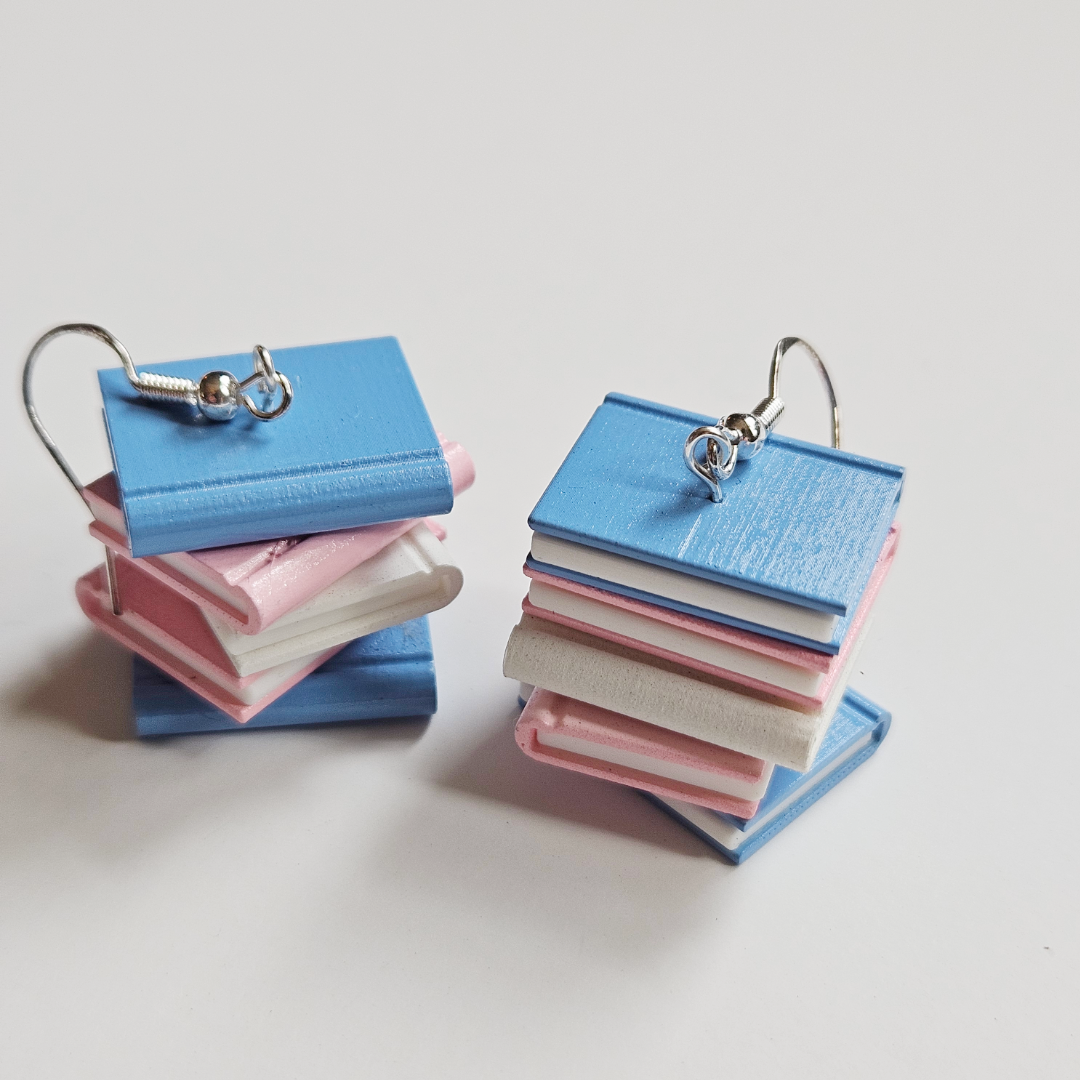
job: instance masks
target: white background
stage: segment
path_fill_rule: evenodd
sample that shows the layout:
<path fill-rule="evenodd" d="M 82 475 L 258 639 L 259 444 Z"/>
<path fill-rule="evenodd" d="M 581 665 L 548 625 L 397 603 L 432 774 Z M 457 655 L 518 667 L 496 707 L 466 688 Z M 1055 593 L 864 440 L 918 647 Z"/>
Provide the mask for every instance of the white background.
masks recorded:
<path fill-rule="evenodd" d="M 1079 23 L 1073 4 L 849 4 L 235 4 L 5 4 L 0 19 L 0 338 L 5 584 L 0 693 L 0 1074 L 22 1077 L 1067 1077 L 1078 1068 L 1077 712 L 1075 686 Z M 854 684 L 896 717 L 881 753 L 745 865 L 732 869 L 631 792 L 530 762 L 512 744 L 515 688 L 500 677 L 501 652 L 523 594 L 528 512 L 605 391 L 618 390 L 713 414 L 751 407 L 763 394 L 771 345 L 785 333 L 807 336 L 831 365 L 845 411 L 847 448 L 908 466 L 901 550 Z M 472 450 L 480 476 L 449 522 L 466 590 L 433 620 L 442 707 L 429 725 L 200 737 L 142 746 L 129 738 L 127 658 L 88 628 L 73 599 L 73 579 L 100 559 L 81 507 L 21 416 L 17 377 L 26 348 L 49 324 L 100 321 L 126 342 L 139 363 L 391 333 L 400 337 L 436 424 Z M 95 342 L 72 341 L 45 355 L 39 394 L 44 415 L 87 480 L 106 468 L 93 369 L 113 362 Z M 812 374 L 796 354 L 788 365 L 786 433 L 824 439 L 827 415 Z"/>

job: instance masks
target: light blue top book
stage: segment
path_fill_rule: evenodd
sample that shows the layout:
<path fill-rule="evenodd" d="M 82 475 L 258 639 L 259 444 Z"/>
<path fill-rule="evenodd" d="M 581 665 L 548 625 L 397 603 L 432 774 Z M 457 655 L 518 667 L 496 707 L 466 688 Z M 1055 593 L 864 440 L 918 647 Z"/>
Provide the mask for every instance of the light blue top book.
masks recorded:
<path fill-rule="evenodd" d="M 291 408 L 278 419 L 262 423 L 243 410 L 230 422 L 207 421 L 191 406 L 148 400 L 131 387 L 121 367 L 99 372 L 106 424 L 132 552 L 137 557 L 317 533 L 449 512 L 454 502 L 451 476 L 437 436 L 397 340 L 390 337 L 274 350 L 275 366 L 290 378 L 295 394 Z M 209 370 L 225 369 L 245 378 L 251 371 L 250 353 L 153 365 L 155 372 L 197 380 Z"/>
<path fill-rule="evenodd" d="M 133 659 L 133 707 L 137 735 L 144 737 L 316 725 L 432 715 L 437 709 L 436 677 L 427 617 L 422 617 L 357 639 L 245 723 L 237 722 L 137 655 Z"/>
<path fill-rule="evenodd" d="M 767 791 L 753 818 L 744 819 L 680 801 L 641 793 L 730 860 L 738 864 L 775 836 L 810 806 L 875 753 L 891 726 L 891 713 L 849 688 L 846 692 L 810 769 L 802 774 L 780 766 L 775 768 Z"/>
<path fill-rule="evenodd" d="M 723 502 L 711 502 L 706 484 L 688 470 L 682 457 L 685 440 L 694 427 L 715 423 L 717 417 L 691 413 L 613 392 L 596 411 L 529 517 L 532 530 L 842 618 L 853 614 L 894 518 L 903 485 L 904 468 L 772 433 L 757 456 L 737 464 L 732 477 L 723 484 Z"/>

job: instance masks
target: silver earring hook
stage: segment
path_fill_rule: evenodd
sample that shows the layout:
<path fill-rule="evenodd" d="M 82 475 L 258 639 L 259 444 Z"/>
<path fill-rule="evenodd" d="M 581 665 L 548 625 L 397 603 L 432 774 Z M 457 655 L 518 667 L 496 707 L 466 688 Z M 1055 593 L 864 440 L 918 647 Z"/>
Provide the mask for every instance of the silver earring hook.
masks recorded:
<path fill-rule="evenodd" d="M 832 445 L 833 449 L 839 449 L 841 444 L 841 424 L 840 409 L 830 376 L 824 363 L 814 348 L 806 341 L 797 337 L 786 337 L 777 342 L 770 365 L 769 384 L 769 396 L 753 411 L 756 413 L 772 401 L 779 402 L 781 414 L 784 406 L 780 398 L 780 372 L 783 359 L 787 352 L 794 346 L 801 346 L 810 357 L 817 370 L 828 397 L 831 411 Z M 775 419 L 769 429 L 776 423 Z"/>
<path fill-rule="evenodd" d="M 261 345 L 256 345 L 253 350 L 253 374 L 239 384 L 240 392 L 257 382 L 263 393 L 268 394 L 273 392 L 275 384 L 282 389 L 282 402 L 276 409 L 269 411 L 260 410 L 248 395 L 242 394 L 241 399 L 246 408 L 260 420 L 271 420 L 283 414 L 292 402 L 293 394 L 291 384 L 285 375 L 276 371 L 270 351 Z"/>
<path fill-rule="evenodd" d="M 135 370 L 134 365 L 125 347 L 109 331 L 93 324 L 65 324 L 53 328 L 40 337 L 31 349 L 24 364 L 22 386 L 25 410 L 38 436 L 75 490 L 82 496 L 84 486 L 64 456 L 41 420 L 33 396 L 33 373 L 39 355 L 52 340 L 63 335 L 75 333 L 93 337 L 105 343 L 119 356 L 130 379 Z"/>
<path fill-rule="evenodd" d="M 821 358 L 809 343 L 799 337 L 784 337 L 777 343 L 771 360 L 769 378 L 769 394 L 749 413 L 732 413 L 718 420 L 715 425 L 702 426 L 691 432 L 684 445 L 684 460 L 688 468 L 708 484 L 712 501 L 722 501 L 721 480 L 730 479 L 738 460 L 746 460 L 758 453 L 785 410 L 785 404 L 780 396 L 780 375 L 783 358 L 792 347 L 799 345 L 808 353 L 822 380 L 830 403 L 833 448 L 840 449 L 841 431 L 840 410 L 830 376 Z M 698 456 L 698 448 L 704 442 L 703 458 Z"/>
<path fill-rule="evenodd" d="M 33 373 L 38 357 L 47 344 L 55 338 L 70 333 L 77 333 L 93 337 L 105 343 L 119 356 L 130 379 L 135 369 L 129 354 L 123 344 L 104 328 L 91 324 L 67 324 L 55 327 L 39 338 L 30 351 L 24 364 L 22 386 L 25 410 L 37 434 L 65 476 L 85 502 L 84 486 L 41 420 L 33 396 Z M 106 575 L 112 612 L 116 616 L 122 615 L 123 608 L 117 577 L 113 550 L 105 545 Z"/>
<path fill-rule="evenodd" d="M 197 383 L 192 380 L 147 372 L 137 372 L 128 350 L 114 335 L 102 327 L 92 324 L 65 324 L 53 328 L 40 337 L 28 354 L 23 373 L 23 396 L 26 410 L 40 438 L 74 487 L 81 492 L 82 485 L 40 420 L 32 397 L 32 375 L 37 358 L 46 345 L 59 336 L 74 333 L 94 337 L 109 346 L 120 359 L 130 385 L 143 395 L 160 400 L 181 401 L 194 405 L 209 419 L 218 421 L 231 419 L 242 405 L 256 418 L 266 421 L 278 418 L 289 409 L 294 395 L 289 378 L 275 369 L 270 351 L 258 344 L 253 349 L 253 374 L 242 381 L 227 371 L 209 371 Z M 256 382 L 265 395 L 281 391 L 281 401 L 271 410 L 261 409 L 245 391 Z"/>
<path fill-rule="evenodd" d="M 36 433 L 67 479 L 85 501 L 84 486 L 41 420 L 33 396 L 33 376 L 36 363 L 42 351 L 54 339 L 67 334 L 79 334 L 92 337 L 108 345 L 120 359 L 129 382 L 140 393 L 157 399 L 183 401 L 195 405 L 209 420 L 226 420 L 235 415 L 241 404 L 259 420 L 271 420 L 283 415 L 293 400 L 292 385 L 283 373 L 276 371 L 270 351 L 257 344 L 253 351 L 253 374 L 241 382 L 227 371 L 208 372 L 197 384 L 191 380 L 137 371 L 129 352 L 119 340 L 107 330 L 94 324 L 61 324 L 49 330 L 34 343 L 24 363 L 22 384 L 24 407 Z M 106 545 L 106 570 L 113 615 L 121 615 L 122 609 L 113 552 Z M 261 409 L 245 391 L 256 383 L 266 395 L 281 390 L 281 402 L 271 410 Z"/>

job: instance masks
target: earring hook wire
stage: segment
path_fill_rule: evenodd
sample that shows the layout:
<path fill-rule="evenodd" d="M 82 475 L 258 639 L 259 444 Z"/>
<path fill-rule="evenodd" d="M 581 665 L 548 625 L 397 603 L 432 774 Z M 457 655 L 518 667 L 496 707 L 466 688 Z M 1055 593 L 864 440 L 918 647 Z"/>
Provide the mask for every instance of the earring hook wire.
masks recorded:
<path fill-rule="evenodd" d="M 124 345 L 106 329 L 98 325 L 85 323 L 74 323 L 56 326 L 45 333 L 34 344 L 28 354 L 23 369 L 22 389 L 24 405 L 28 416 L 38 436 L 67 479 L 79 494 L 83 496 L 84 486 L 44 424 L 40 417 L 33 395 L 33 375 L 38 358 L 46 346 L 56 338 L 68 334 L 78 334 L 92 337 L 106 344 L 120 358 L 129 380 L 137 381 L 138 377 L 131 357 Z"/>
<path fill-rule="evenodd" d="M 708 485 L 711 499 L 719 504 L 722 500 L 721 482 L 730 478 L 739 461 L 751 458 L 761 450 L 768 436 L 785 411 L 785 404 L 780 394 L 780 376 L 784 358 L 791 348 L 798 346 L 805 350 L 817 370 L 829 400 L 832 448 L 839 449 L 841 442 L 841 420 L 840 409 L 830 375 L 822 359 L 809 343 L 798 337 L 784 337 L 775 346 L 769 370 L 769 394 L 749 413 L 732 413 L 719 419 L 715 424 L 699 427 L 689 434 L 683 448 L 684 461 L 688 468 Z M 697 447 L 704 443 L 704 460 L 699 460 Z"/>
<path fill-rule="evenodd" d="M 814 348 L 803 339 L 796 337 L 786 337 L 777 342 L 770 365 L 769 380 L 769 398 L 780 399 L 780 379 L 781 367 L 784 357 L 792 347 L 801 346 L 811 359 L 825 388 L 830 403 L 832 446 L 835 450 L 841 448 L 841 422 L 840 409 L 832 382 L 826 366 Z"/>

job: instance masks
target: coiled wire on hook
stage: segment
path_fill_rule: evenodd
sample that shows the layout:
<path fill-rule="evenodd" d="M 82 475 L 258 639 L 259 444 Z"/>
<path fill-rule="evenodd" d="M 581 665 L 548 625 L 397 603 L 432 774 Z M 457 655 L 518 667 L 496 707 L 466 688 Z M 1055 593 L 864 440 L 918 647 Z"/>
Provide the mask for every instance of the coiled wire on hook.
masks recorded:
<path fill-rule="evenodd" d="M 23 370 L 23 400 L 28 415 L 37 433 L 72 485 L 81 492 L 82 486 L 40 419 L 33 399 L 32 384 L 34 369 L 40 354 L 51 341 L 66 334 L 78 334 L 92 337 L 106 344 L 120 359 L 129 382 L 139 393 L 154 399 L 187 402 L 197 408 L 211 420 L 230 420 L 242 406 L 260 420 L 273 420 L 283 415 L 293 402 L 293 389 L 286 375 L 276 370 L 270 352 L 259 344 L 253 348 L 253 373 L 242 381 L 226 371 L 209 371 L 199 382 L 150 372 L 138 372 L 127 349 L 111 332 L 95 324 L 75 323 L 56 326 L 41 336 L 30 349 Z M 272 409 L 261 409 L 245 391 L 258 383 L 265 394 L 281 395 L 281 401 Z"/>
<path fill-rule="evenodd" d="M 40 418 L 33 395 L 33 376 L 39 355 L 52 340 L 67 334 L 78 334 L 92 337 L 109 346 L 120 359 L 130 384 L 143 395 L 160 400 L 183 401 L 195 406 L 210 420 L 226 420 L 235 415 L 241 405 L 260 420 L 272 420 L 284 414 L 293 400 L 293 390 L 287 377 L 275 369 L 271 355 L 263 346 L 256 345 L 253 351 L 254 373 L 242 382 L 226 371 L 210 371 L 197 383 L 191 380 L 147 372 L 138 372 L 126 347 L 108 330 L 95 324 L 73 323 L 54 327 L 41 336 L 30 349 L 23 367 L 22 390 L 25 410 L 39 438 L 74 489 L 84 498 L 84 486 Z M 122 607 L 112 550 L 106 545 L 106 570 L 113 615 L 121 615 Z M 280 390 L 281 402 L 270 410 L 261 409 L 245 391 L 256 383 L 268 396 Z"/>
<path fill-rule="evenodd" d="M 684 460 L 688 468 L 709 486 L 712 500 L 719 503 L 722 499 L 721 481 L 729 479 L 738 461 L 748 459 L 758 453 L 785 410 L 785 404 L 780 396 L 780 373 L 784 356 L 793 346 L 801 346 L 811 358 L 824 385 L 830 404 L 833 449 L 840 449 L 841 431 L 840 410 L 832 381 L 821 357 L 809 343 L 799 337 L 784 337 L 775 346 L 770 366 L 768 395 L 749 413 L 732 413 L 718 420 L 715 425 L 702 426 L 691 432 L 684 445 Z M 704 442 L 704 454 L 699 458 L 698 448 Z"/>

